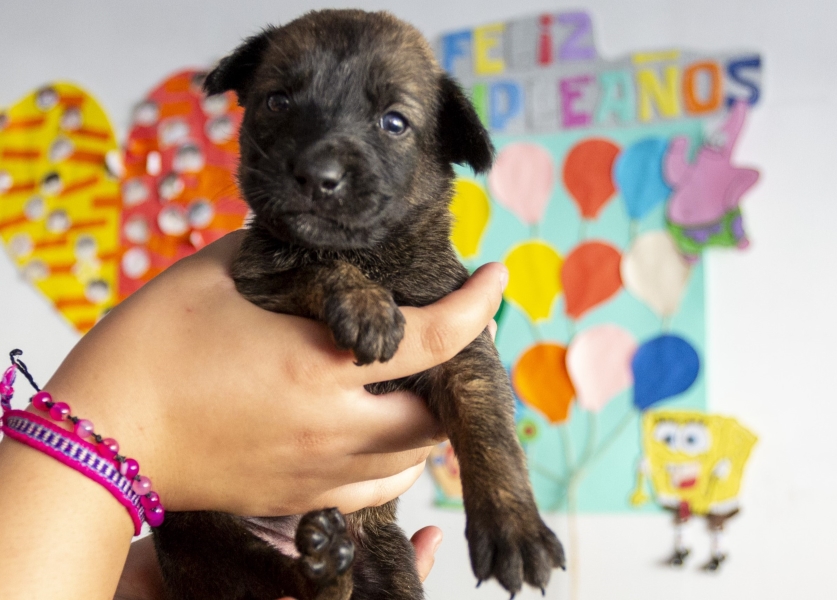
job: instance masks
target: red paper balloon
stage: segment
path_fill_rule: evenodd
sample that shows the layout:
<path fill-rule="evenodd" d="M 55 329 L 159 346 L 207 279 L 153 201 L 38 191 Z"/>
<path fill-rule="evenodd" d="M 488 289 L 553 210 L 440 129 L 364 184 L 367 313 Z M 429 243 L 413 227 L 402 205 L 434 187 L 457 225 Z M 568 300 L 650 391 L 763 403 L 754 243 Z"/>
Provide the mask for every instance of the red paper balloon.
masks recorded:
<path fill-rule="evenodd" d="M 553 424 L 561 423 L 567 420 L 570 404 L 575 395 L 575 390 L 566 367 L 566 348 L 557 344 L 548 342 L 540 342 L 527 349 L 520 357 L 512 369 L 512 383 L 516 393 L 525 404 L 540 412 Z"/>
<path fill-rule="evenodd" d="M 565 297 L 565 313 L 574 320 L 580 318 L 585 312 L 607 300 L 617 293 L 622 285 L 620 273 L 621 256 L 618 249 L 607 243 L 599 241 L 588 241 L 579 245 L 569 254 L 564 263 L 560 275 Z"/>
<path fill-rule="evenodd" d="M 579 143 L 570 150 L 564 163 L 563 178 L 565 185 L 584 218 L 591 219 L 596 218 L 601 209 L 611 198 L 616 191 L 612 178 L 613 165 L 620 148 L 610 141 L 602 139 L 589 139 Z"/>

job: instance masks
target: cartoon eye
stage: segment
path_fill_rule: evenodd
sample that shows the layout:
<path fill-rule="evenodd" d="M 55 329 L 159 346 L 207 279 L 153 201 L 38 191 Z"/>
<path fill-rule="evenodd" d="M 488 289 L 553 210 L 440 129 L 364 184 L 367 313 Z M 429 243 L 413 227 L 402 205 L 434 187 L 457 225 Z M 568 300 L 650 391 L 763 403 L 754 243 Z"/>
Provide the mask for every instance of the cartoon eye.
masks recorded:
<path fill-rule="evenodd" d="M 696 455 L 704 453 L 708 451 L 711 443 L 710 435 L 705 425 L 698 423 L 691 423 L 682 427 L 680 433 L 680 449 L 684 452 L 692 455 Z"/>
<path fill-rule="evenodd" d="M 382 116 L 379 124 L 382 129 L 388 133 L 398 136 L 404 133 L 409 128 L 409 123 L 403 115 L 394 111 L 390 111 Z"/>
<path fill-rule="evenodd" d="M 679 445 L 679 430 L 677 425 L 671 421 L 661 421 L 655 426 L 653 434 L 655 440 L 664 444 L 671 450 L 677 450 Z"/>
<path fill-rule="evenodd" d="M 290 106 L 290 99 L 288 95 L 282 92 L 274 92 L 267 96 L 267 105 L 268 109 L 274 112 L 279 112 L 286 109 Z"/>

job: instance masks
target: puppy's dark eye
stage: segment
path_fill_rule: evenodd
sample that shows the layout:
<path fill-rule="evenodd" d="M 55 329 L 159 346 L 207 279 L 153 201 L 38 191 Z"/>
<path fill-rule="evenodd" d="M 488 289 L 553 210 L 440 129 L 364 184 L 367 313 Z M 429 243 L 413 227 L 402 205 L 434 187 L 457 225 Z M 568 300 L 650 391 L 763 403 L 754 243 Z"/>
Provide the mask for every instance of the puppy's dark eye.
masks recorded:
<path fill-rule="evenodd" d="M 379 124 L 383 130 L 393 135 L 400 135 L 404 133 L 410 125 L 403 115 L 394 111 L 390 111 L 382 116 Z"/>
<path fill-rule="evenodd" d="M 274 92 L 267 96 L 267 106 L 271 111 L 278 112 L 287 109 L 290 104 L 290 99 L 287 94 L 280 92 Z"/>

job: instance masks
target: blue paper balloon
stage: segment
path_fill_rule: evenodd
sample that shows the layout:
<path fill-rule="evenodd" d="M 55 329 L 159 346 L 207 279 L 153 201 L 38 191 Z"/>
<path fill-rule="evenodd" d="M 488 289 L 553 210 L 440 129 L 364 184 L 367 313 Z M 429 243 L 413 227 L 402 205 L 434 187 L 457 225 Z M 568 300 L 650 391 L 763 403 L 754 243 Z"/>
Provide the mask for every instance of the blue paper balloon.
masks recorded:
<path fill-rule="evenodd" d="M 667 139 L 651 137 L 642 139 L 625 149 L 614 164 L 614 179 L 627 207 L 629 216 L 633 219 L 641 219 L 659 204 L 665 201 L 672 191 L 663 178 L 663 159 L 669 143 Z"/>
<path fill-rule="evenodd" d="M 644 410 L 663 400 L 684 392 L 696 381 L 700 367 L 700 360 L 696 351 L 685 339 L 674 335 L 663 335 L 643 343 L 632 358 L 632 369 L 634 377 L 634 406 L 640 410 Z"/>

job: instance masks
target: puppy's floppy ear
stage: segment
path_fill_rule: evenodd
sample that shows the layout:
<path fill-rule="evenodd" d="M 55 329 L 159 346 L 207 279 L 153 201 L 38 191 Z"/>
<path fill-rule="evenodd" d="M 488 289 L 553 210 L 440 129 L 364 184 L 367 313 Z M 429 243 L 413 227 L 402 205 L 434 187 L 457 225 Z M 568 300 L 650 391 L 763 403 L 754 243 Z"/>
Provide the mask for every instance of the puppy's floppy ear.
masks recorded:
<path fill-rule="evenodd" d="M 266 29 L 259 34 L 249 37 L 229 55 L 222 59 L 218 64 L 206 77 L 203 86 L 205 93 L 211 95 L 233 90 L 237 93 L 239 104 L 244 105 L 247 90 L 251 79 L 255 70 L 261 62 L 263 54 L 269 43 L 269 36 L 273 29 Z"/>
<path fill-rule="evenodd" d="M 446 75 L 442 75 L 440 82 L 440 98 L 438 122 L 438 138 L 443 158 L 451 163 L 468 164 L 477 173 L 485 172 L 490 168 L 493 160 L 494 150 L 487 131 L 482 124 L 472 104 L 455 81 Z"/>

